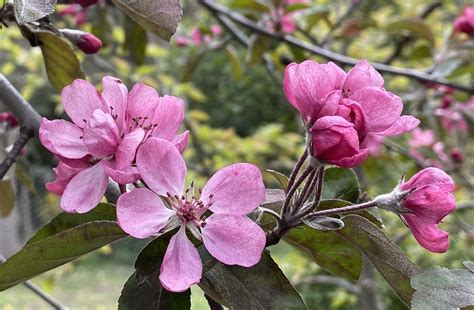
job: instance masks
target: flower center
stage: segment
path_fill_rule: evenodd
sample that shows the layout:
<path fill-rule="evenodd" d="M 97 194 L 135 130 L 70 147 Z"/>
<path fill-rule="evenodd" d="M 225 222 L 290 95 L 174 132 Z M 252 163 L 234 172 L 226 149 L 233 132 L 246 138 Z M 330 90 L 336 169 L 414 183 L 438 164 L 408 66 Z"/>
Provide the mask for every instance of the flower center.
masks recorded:
<path fill-rule="evenodd" d="M 169 199 L 170 205 L 172 209 L 176 210 L 176 214 L 180 221 L 184 224 L 192 223 L 196 226 L 203 227 L 205 226 L 205 219 L 203 215 L 208 209 L 212 204 L 212 194 L 209 198 L 209 201 L 206 205 L 200 198 L 201 189 L 199 192 L 199 197 L 195 195 L 195 191 L 193 182 L 192 181 L 189 187 L 181 197 L 167 193 Z"/>

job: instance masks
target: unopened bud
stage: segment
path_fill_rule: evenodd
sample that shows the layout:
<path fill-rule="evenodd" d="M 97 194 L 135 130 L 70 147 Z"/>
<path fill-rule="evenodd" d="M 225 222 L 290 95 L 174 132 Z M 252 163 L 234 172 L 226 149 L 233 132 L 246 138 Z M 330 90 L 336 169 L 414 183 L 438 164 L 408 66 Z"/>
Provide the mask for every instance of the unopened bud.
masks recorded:
<path fill-rule="evenodd" d="M 462 151 L 459 149 L 455 149 L 451 151 L 450 156 L 454 163 L 462 163 L 464 159 L 464 157 Z"/>
<path fill-rule="evenodd" d="M 398 184 L 390 193 L 384 194 L 377 196 L 374 200 L 378 208 L 379 208 L 398 213 L 405 213 L 410 212 L 401 206 L 401 202 L 406 198 L 414 191 L 417 189 L 413 188 L 408 190 L 402 190 L 401 187 L 404 181 L 404 175 L 400 180 Z"/>
<path fill-rule="evenodd" d="M 1 112 L 0 115 L 0 123 L 2 122 L 6 122 L 10 127 L 14 127 L 18 125 L 18 121 L 14 115 L 12 113 L 8 112 Z"/>
<path fill-rule="evenodd" d="M 92 34 L 85 32 L 77 30 L 69 29 L 62 29 L 61 32 L 66 38 L 81 49 L 84 53 L 88 54 L 92 54 L 98 52 L 102 47 L 102 41 Z"/>
<path fill-rule="evenodd" d="M 99 1 L 97 0 L 74 0 L 73 2 L 76 4 L 78 4 L 82 6 L 83 7 L 87 7 L 95 4 Z"/>

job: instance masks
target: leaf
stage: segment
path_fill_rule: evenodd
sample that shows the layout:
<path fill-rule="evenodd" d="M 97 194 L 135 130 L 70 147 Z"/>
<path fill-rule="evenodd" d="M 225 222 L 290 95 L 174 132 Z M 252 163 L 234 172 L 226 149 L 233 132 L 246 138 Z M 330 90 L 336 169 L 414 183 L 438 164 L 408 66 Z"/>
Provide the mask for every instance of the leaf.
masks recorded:
<path fill-rule="evenodd" d="M 339 199 L 354 202 L 359 198 L 360 192 L 359 183 L 357 177 L 355 173 L 352 169 L 346 169 L 335 167 L 330 167 L 325 170 L 324 181 L 323 186 L 322 199 Z"/>
<path fill-rule="evenodd" d="M 411 279 L 411 284 L 415 291 L 411 304 L 413 310 L 451 310 L 474 305 L 474 272 L 470 270 L 454 269 L 454 270 L 441 267 L 433 267 L 422 272 Z M 472 264 L 472 262 L 465 262 L 464 264 L 468 263 Z"/>
<path fill-rule="evenodd" d="M 179 0 L 113 0 L 113 3 L 118 7 L 126 14 L 148 31 L 164 40 L 169 42 L 172 36 L 175 32 L 183 13 Z"/>
<path fill-rule="evenodd" d="M 124 49 L 128 54 L 129 57 L 133 60 L 136 65 L 142 65 L 144 62 L 146 54 L 146 49 L 148 41 L 147 34 L 144 28 L 135 22 L 131 19 L 127 17 L 124 20 L 125 36 Z"/>
<path fill-rule="evenodd" d="M 341 220 L 336 218 L 330 217 L 320 216 L 322 217 L 317 217 L 310 220 L 303 220 L 303 223 L 308 226 L 314 229 L 322 231 L 330 231 L 342 229 L 344 226 L 344 222 Z"/>
<path fill-rule="evenodd" d="M 38 20 L 53 13 L 55 9 L 56 0 L 14 0 L 14 5 L 15 17 L 20 26 L 21 25 Z"/>
<path fill-rule="evenodd" d="M 11 181 L 12 180 L 6 179 L 4 180 L 0 180 L 0 195 L 1 199 L 0 204 L 0 217 L 5 217 L 9 216 L 14 208 L 15 202 L 15 195 Z"/>
<path fill-rule="evenodd" d="M 333 233 L 340 235 L 360 250 L 374 265 L 403 301 L 409 306 L 413 291 L 410 285 L 410 278 L 419 272 L 419 268 L 408 259 L 401 249 L 388 238 L 384 233 L 368 220 L 358 215 L 347 215 L 342 218 L 345 224 L 344 228 Z"/>
<path fill-rule="evenodd" d="M 277 180 L 281 187 L 286 193 L 288 189 L 288 177 L 285 175 L 277 171 L 269 169 L 265 169 L 265 171 L 271 175 Z"/>
<path fill-rule="evenodd" d="M 25 170 L 18 162 L 15 168 L 15 175 L 22 185 L 28 189 L 28 191 L 37 196 L 37 192 L 32 179 Z"/>
<path fill-rule="evenodd" d="M 62 37 L 57 36 L 51 32 L 43 31 L 34 32 L 40 45 L 45 63 L 47 75 L 50 82 L 56 90 L 59 92 L 66 86 L 72 83 L 76 79 L 84 78 L 85 77 L 78 59 L 70 44 Z"/>
<path fill-rule="evenodd" d="M 133 273 L 125 284 L 118 302 L 118 310 L 147 309 L 183 310 L 192 308 L 190 299 L 191 293 L 189 289 L 181 293 L 175 293 L 169 292 L 162 287 L 159 280 L 159 269 L 167 248 L 171 236 L 176 233 L 176 229 L 153 240 L 145 246 L 138 256 L 135 263 L 136 272 Z"/>
<path fill-rule="evenodd" d="M 264 310 L 271 309 L 307 309 L 299 295 L 266 250 L 263 254 L 259 263 L 251 267 L 230 266 L 220 263 L 212 257 L 201 247 L 201 255 L 203 259 L 204 266 L 203 277 L 199 286 L 214 299 L 218 301 L 223 300 L 225 305 L 232 309 L 260 309 Z"/>
<path fill-rule="evenodd" d="M 284 201 L 286 196 L 283 190 L 277 189 L 265 189 L 265 199 L 261 206 L 267 208 L 271 209 L 279 213 L 281 209 L 283 201 Z"/>
<path fill-rule="evenodd" d="M 29 243 L 0 266 L 0 292 L 25 281 L 35 276 L 71 261 L 85 254 L 126 236 L 126 235 L 115 222 L 109 221 L 98 221 L 83 224 L 61 232 L 35 242 Z"/>
<path fill-rule="evenodd" d="M 268 38 L 261 35 L 260 35 L 255 34 L 251 36 L 247 55 L 246 62 L 251 65 L 253 65 L 261 62 L 263 55 L 267 50 L 270 46 L 271 41 Z"/>
<path fill-rule="evenodd" d="M 180 80 L 182 83 L 187 82 L 190 80 L 193 74 L 197 68 L 202 59 L 204 58 L 206 51 L 204 50 L 205 51 L 196 52 L 192 53 L 188 58 L 181 71 L 182 71 L 181 78 Z"/>
<path fill-rule="evenodd" d="M 231 0 L 229 4 L 229 7 L 233 9 L 243 10 L 249 10 L 261 12 L 270 12 L 270 8 L 266 5 L 264 1 L 250 0 Z"/>
<path fill-rule="evenodd" d="M 229 45 L 225 48 L 225 51 L 230 65 L 233 77 L 235 80 L 239 80 L 242 78 L 243 72 L 240 60 L 239 59 L 238 54 L 236 50 L 233 46 Z"/>
<path fill-rule="evenodd" d="M 334 232 L 325 232 L 316 230 L 306 226 L 300 226 L 289 231 L 283 239 L 287 242 L 306 253 L 312 260 L 322 268 L 334 275 L 354 280 L 358 279 L 362 270 L 363 264 L 362 256 L 360 252 L 346 240 Z"/>
<path fill-rule="evenodd" d="M 115 221 L 116 218 L 115 213 L 115 206 L 108 203 L 101 203 L 89 212 L 81 214 L 67 213 L 64 212 L 58 215 L 47 224 L 37 231 L 35 235 L 28 240 L 27 245 L 47 238 L 72 228 L 89 222 L 100 221 Z"/>
<path fill-rule="evenodd" d="M 402 31 L 406 31 L 415 36 L 427 40 L 433 47 L 435 43 L 435 39 L 430 27 L 422 20 L 418 18 L 399 18 L 389 23 L 384 28 L 390 33 L 400 34 Z"/>

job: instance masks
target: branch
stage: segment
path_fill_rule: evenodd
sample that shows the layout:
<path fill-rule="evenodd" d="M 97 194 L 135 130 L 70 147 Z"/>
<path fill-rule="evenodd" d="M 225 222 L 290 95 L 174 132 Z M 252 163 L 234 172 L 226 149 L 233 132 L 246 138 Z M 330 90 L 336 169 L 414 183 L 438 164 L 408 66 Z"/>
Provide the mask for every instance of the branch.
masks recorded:
<path fill-rule="evenodd" d="M 346 12 L 338 18 L 334 24 L 330 29 L 321 43 L 321 46 L 327 46 L 330 41 L 332 40 L 332 36 L 333 32 L 339 28 L 356 10 L 361 3 L 363 1 L 351 1 L 351 2 Z"/>
<path fill-rule="evenodd" d="M 357 64 L 359 60 L 351 57 L 336 53 L 322 47 L 304 42 L 293 36 L 288 34 L 282 35 L 273 31 L 263 28 L 253 21 L 225 7 L 208 0 L 199 0 L 197 1 L 209 10 L 223 15 L 247 28 L 252 30 L 260 34 L 316 54 L 330 60 L 347 65 L 353 65 Z M 416 79 L 422 81 L 430 82 L 447 86 L 470 93 L 474 93 L 474 88 L 467 85 L 463 85 L 451 82 L 445 79 L 436 77 L 432 75 L 416 69 L 403 68 L 395 67 L 379 63 L 375 63 L 371 62 L 372 66 L 377 70 L 384 73 L 403 76 Z"/>
<path fill-rule="evenodd" d="M 31 137 L 33 137 L 35 132 L 30 128 L 23 125 L 20 130 L 20 136 L 15 142 L 12 148 L 3 161 L 0 165 L 0 181 L 5 175 L 9 169 L 15 162 L 20 153 L 27 143 Z"/>

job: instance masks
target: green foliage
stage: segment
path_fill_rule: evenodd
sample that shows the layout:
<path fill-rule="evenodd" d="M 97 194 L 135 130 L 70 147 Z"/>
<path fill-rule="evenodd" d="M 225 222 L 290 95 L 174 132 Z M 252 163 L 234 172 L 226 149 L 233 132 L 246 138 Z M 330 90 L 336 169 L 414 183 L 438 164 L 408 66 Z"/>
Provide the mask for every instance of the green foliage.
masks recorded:
<path fill-rule="evenodd" d="M 22 249 L 0 266 L 0 292 L 27 280 L 39 274 L 57 267 L 73 260 L 81 256 L 112 242 L 125 237 L 126 235 L 119 227 L 116 222 L 110 220 L 110 205 L 101 205 L 98 212 L 82 214 L 60 214 L 34 236 L 31 239 Z M 19 269 L 18 266 L 24 266 Z"/>
<path fill-rule="evenodd" d="M 237 266 L 231 266 L 220 263 L 211 256 L 201 247 L 201 255 L 204 265 L 203 279 L 199 285 L 209 296 L 221 303 L 233 309 L 306 309 L 306 307 L 298 294 L 273 260 L 267 250 L 262 254 L 262 258 L 258 264 L 248 268 Z"/>
<path fill-rule="evenodd" d="M 339 199 L 354 202 L 358 200 L 360 194 L 360 190 L 358 181 L 357 177 L 352 169 L 345 169 L 336 167 L 326 168 L 325 172 L 322 196 L 323 199 Z"/>
<path fill-rule="evenodd" d="M 473 262 L 466 261 L 464 264 L 467 270 L 456 269 L 452 270 L 440 267 L 434 267 L 426 270 L 414 276 L 411 280 L 411 284 L 416 291 L 413 297 L 411 304 L 412 309 L 417 310 L 426 310 L 430 309 L 437 310 L 456 309 L 469 306 L 474 306 L 474 275 Z"/>
<path fill-rule="evenodd" d="M 2 199 L 0 203 L 0 217 L 7 217 L 12 211 L 14 207 L 15 203 L 15 196 L 12 184 L 12 180 L 8 179 L 4 179 L 6 180 L 0 180 L 0 197 L 2 197 Z"/>

